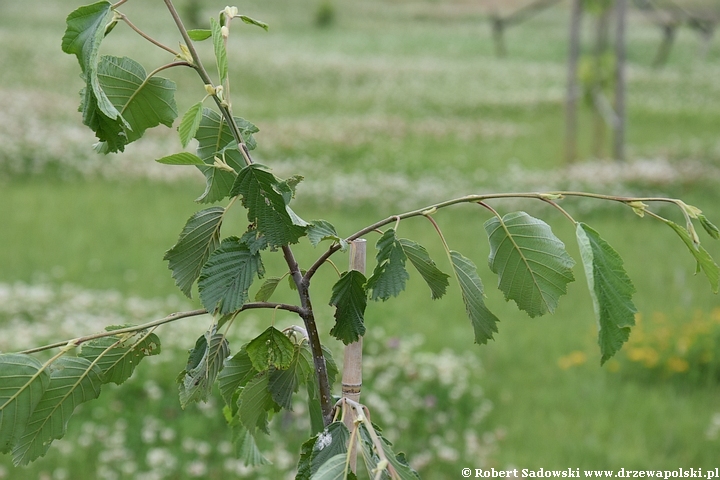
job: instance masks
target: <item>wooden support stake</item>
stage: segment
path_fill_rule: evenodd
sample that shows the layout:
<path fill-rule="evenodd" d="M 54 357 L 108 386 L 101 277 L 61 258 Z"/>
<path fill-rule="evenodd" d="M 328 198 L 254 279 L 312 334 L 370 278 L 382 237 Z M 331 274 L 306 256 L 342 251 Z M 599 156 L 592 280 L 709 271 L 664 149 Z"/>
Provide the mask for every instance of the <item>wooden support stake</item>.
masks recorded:
<path fill-rule="evenodd" d="M 342 396 L 359 404 L 362 384 L 362 349 L 363 339 L 361 336 L 358 341 L 350 344 L 346 345 L 344 352 L 344 361 L 342 381 Z M 349 265 L 350 269 L 359 271 L 364 274 L 366 267 L 366 239 L 357 239 L 350 243 L 350 258 Z M 354 422 L 355 416 L 352 409 L 345 409 L 344 424 L 351 433 L 355 427 Z M 350 468 L 355 474 L 356 470 L 357 452 L 354 442 L 350 447 Z"/>

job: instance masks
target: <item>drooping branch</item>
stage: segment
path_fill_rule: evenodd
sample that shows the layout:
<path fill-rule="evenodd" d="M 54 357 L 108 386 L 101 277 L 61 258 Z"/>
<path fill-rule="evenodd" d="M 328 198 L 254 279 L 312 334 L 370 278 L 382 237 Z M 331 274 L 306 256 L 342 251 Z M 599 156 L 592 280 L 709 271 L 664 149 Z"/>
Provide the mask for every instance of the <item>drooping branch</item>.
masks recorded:
<path fill-rule="evenodd" d="M 396 215 L 390 216 L 363 228 L 345 239 L 350 242 L 384 226 L 403 220 L 415 217 L 432 215 L 437 210 L 455 205 L 469 203 L 479 203 L 487 200 L 500 199 L 517 199 L 524 198 L 544 201 L 561 199 L 565 197 L 583 197 L 629 204 L 637 202 L 663 202 L 672 203 L 679 207 L 684 213 L 683 202 L 677 199 L 661 197 L 632 197 L 608 195 L 573 191 L 558 191 L 545 193 L 531 192 L 507 193 L 477 195 L 469 195 L 448 200 L 421 208 Z M 303 278 L 307 283 L 322 265 L 335 253 L 342 248 L 338 243 L 334 243 L 319 257 L 307 271 Z"/>

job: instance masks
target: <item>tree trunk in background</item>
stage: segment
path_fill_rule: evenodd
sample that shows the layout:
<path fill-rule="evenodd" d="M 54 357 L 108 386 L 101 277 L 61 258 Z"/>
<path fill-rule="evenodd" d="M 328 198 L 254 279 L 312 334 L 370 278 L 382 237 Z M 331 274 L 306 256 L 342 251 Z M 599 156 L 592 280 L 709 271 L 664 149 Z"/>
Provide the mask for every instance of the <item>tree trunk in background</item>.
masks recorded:
<path fill-rule="evenodd" d="M 625 48 L 626 41 L 625 37 L 626 29 L 627 5 L 627 0 L 617 0 L 616 10 L 617 16 L 616 42 L 615 49 L 616 54 L 615 105 L 614 142 L 613 155 L 616 161 L 625 161 L 625 139 L 626 119 L 625 92 L 626 76 L 625 65 L 626 61 Z"/>
<path fill-rule="evenodd" d="M 571 11 L 567 79 L 567 89 L 565 109 L 566 118 L 565 133 L 565 164 L 573 163 L 577 157 L 577 103 L 579 92 L 577 77 L 578 62 L 580 50 L 580 35 L 582 16 L 582 0 L 573 0 Z"/>
<path fill-rule="evenodd" d="M 595 64 L 593 92 L 594 95 L 604 95 L 603 90 L 605 80 L 604 75 L 605 74 L 603 62 L 604 56 L 608 49 L 609 32 L 611 8 L 608 8 L 598 16 L 596 27 L 596 39 L 594 55 L 595 57 Z M 593 110 L 593 155 L 597 158 L 603 158 L 605 154 L 607 130 L 606 121 L 596 103 L 595 108 Z"/>

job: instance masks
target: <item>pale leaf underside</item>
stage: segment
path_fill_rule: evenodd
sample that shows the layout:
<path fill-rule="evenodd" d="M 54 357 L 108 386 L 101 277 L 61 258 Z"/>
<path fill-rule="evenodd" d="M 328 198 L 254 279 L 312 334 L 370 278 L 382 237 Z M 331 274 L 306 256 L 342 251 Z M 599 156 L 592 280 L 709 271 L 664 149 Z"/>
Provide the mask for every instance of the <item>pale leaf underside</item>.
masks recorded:
<path fill-rule="evenodd" d="M 668 220 L 663 221 L 674 230 L 682 240 L 696 260 L 698 272 L 702 271 L 707 278 L 711 286 L 713 292 L 717 293 L 720 287 L 720 269 L 713 259 L 704 247 L 697 245 L 693 242 L 692 238 L 687 230 L 681 226 Z"/>
<path fill-rule="evenodd" d="M 184 409 L 191 402 L 206 401 L 211 391 L 216 379 L 224 364 L 225 359 L 229 354 L 229 348 L 228 343 L 224 335 L 216 333 L 212 329 L 199 338 L 194 349 L 190 353 L 188 365 L 179 382 L 179 393 L 181 405 Z"/>
<path fill-rule="evenodd" d="M 473 326 L 475 342 L 479 344 L 485 344 L 488 340 L 493 338 L 493 333 L 497 332 L 497 326 L 498 318 L 484 305 L 484 293 L 482 283 L 477 273 L 477 269 L 473 262 L 458 252 L 451 251 L 450 256 L 455 274 L 461 289 L 462 297 L 466 308 L 466 312 Z"/>
<path fill-rule="evenodd" d="M 203 266 L 212 252 L 216 249 L 219 243 L 219 234 L 225 209 L 221 207 L 213 207 L 196 213 L 190 217 L 182 231 L 176 244 L 165 254 L 164 259 L 168 261 L 168 266 L 177 285 L 186 296 L 190 297 L 192 286 L 200 274 Z"/>
<path fill-rule="evenodd" d="M 634 286 L 623 267 L 623 261 L 614 249 L 591 228 L 583 223 L 578 223 L 576 230 L 578 243 L 599 330 L 598 341 L 601 352 L 601 363 L 605 362 L 619 350 L 629 337 L 630 329 L 635 323 L 634 317 L 637 310 L 632 301 L 632 296 L 635 292 Z"/>
<path fill-rule="evenodd" d="M 24 430 L 30 416 L 48 387 L 50 378 L 49 374 L 43 370 L 43 365 L 36 359 L 27 355 L 15 354 L 1 354 L 0 359 L 0 453 L 8 453 L 18 441 Z"/>
<path fill-rule="evenodd" d="M 70 357 L 63 357 L 52 363 L 49 385 L 27 422 L 27 427 L 13 450 L 13 460 L 16 465 L 25 465 L 46 453 L 52 441 L 63 437 L 66 431 L 67 424 L 75 408 L 80 404 L 98 397 L 102 382 L 102 370 L 84 358 Z"/>

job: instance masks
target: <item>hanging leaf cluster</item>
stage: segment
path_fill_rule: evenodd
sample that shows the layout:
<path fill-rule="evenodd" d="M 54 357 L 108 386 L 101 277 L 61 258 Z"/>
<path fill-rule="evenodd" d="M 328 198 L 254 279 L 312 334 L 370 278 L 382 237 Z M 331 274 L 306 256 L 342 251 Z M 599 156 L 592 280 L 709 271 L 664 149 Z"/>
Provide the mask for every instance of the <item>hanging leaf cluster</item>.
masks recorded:
<path fill-rule="evenodd" d="M 160 352 L 160 340 L 154 333 L 141 332 L 134 337 L 128 338 L 123 334 L 105 336 L 82 344 L 77 356 L 70 356 L 67 348 L 44 364 L 30 355 L 9 353 L 0 355 L 0 453 L 11 453 L 14 465 L 25 465 L 45 454 L 53 441 L 64 436 L 69 421 L 76 407 L 99 396 L 102 384 L 113 383 L 119 385 L 129 378 L 140 361 L 147 356 L 155 355 Z M 124 327 L 107 327 L 110 332 Z"/>
<path fill-rule="evenodd" d="M 292 410 L 293 396 L 303 386 L 306 393 L 307 407 L 310 413 L 312 433 L 320 432 L 324 427 L 312 354 L 306 338 L 294 332 L 285 333 L 271 326 L 250 342 L 242 346 L 237 354 L 225 358 L 222 369 L 217 377 L 220 392 L 225 402 L 225 417 L 232 430 L 236 453 L 248 465 L 258 465 L 268 463 L 257 448 L 256 439 L 258 434 L 269 434 L 269 419 L 282 409 Z M 334 384 L 338 369 L 329 350 L 323 349 L 330 383 Z"/>
<path fill-rule="evenodd" d="M 117 20 L 109 2 L 99 2 L 92 5 L 81 7 L 70 14 L 67 19 L 67 28 L 62 41 L 62 48 L 65 53 L 76 55 L 80 65 L 85 86 L 81 92 L 80 110 L 83 117 L 83 123 L 94 131 L 99 141 L 95 148 L 102 153 L 123 151 L 126 145 L 142 137 L 145 130 L 162 124 L 170 127 L 177 116 L 177 110 L 174 98 L 175 84 L 170 80 L 156 76 L 148 77 L 143 67 L 135 61 L 126 57 L 100 56 L 100 46 L 102 41 L 115 25 Z"/>

